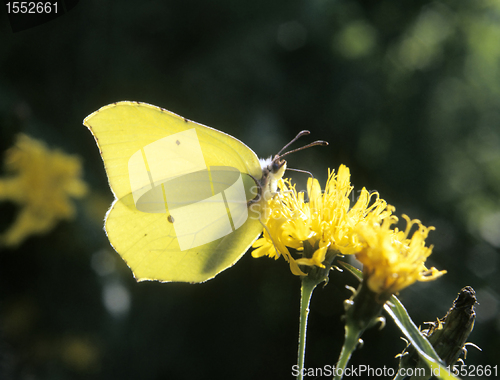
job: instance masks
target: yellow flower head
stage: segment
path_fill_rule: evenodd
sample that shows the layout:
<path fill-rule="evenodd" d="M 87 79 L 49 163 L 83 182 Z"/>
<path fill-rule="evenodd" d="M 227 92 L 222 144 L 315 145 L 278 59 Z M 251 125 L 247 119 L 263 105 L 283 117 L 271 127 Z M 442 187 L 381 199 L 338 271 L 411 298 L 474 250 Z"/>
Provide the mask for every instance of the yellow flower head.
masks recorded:
<path fill-rule="evenodd" d="M 432 251 L 433 246 L 425 247 L 425 241 L 429 232 L 435 227 L 424 227 L 419 220 L 410 220 L 407 216 L 403 215 L 407 222 L 406 230 L 391 229 L 391 225 L 397 223 L 398 219 L 394 215 L 382 220 L 374 216 L 371 216 L 356 226 L 355 231 L 361 242 L 361 248 L 355 257 L 363 264 L 364 281 L 372 291 L 380 295 L 385 299 L 417 281 L 428 281 L 436 279 L 447 271 L 439 271 L 435 268 L 428 269 L 425 265 L 425 261 Z M 409 239 L 410 231 L 415 224 L 419 227 Z"/>
<path fill-rule="evenodd" d="M 0 200 L 8 200 L 18 204 L 21 208 L 17 218 L 13 224 L 0 238 L 0 242 L 11 247 L 20 244 L 28 235 L 44 233 L 50 230 L 59 220 L 73 217 L 75 210 L 70 198 L 80 198 L 87 192 L 86 184 L 80 179 L 81 173 L 81 164 L 79 158 L 68 155 L 58 150 L 50 150 L 41 142 L 22 134 L 18 138 L 16 145 L 8 150 L 6 155 L 5 166 L 9 176 L 0 180 Z"/>
<path fill-rule="evenodd" d="M 353 188 L 350 184 L 350 172 L 346 166 L 340 165 L 337 175 L 331 171 L 323 193 L 317 179 L 308 178 L 307 191 L 309 202 L 304 201 L 304 192 L 297 193 L 290 180 L 281 180 L 278 184 L 280 192 L 269 201 L 269 216 L 265 224 L 264 235 L 252 245 L 256 249 L 251 253 L 255 258 L 267 255 L 276 259 L 282 255 L 289 262 L 292 273 L 296 275 L 306 275 L 300 270 L 299 265 L 323 267 L 327 251 L 335 251 L 345 254 L 352 254 L 359 250 L 360 242 L 357 235 L 353 234 L 353 228 L 371 213 L 382 219 L 390 215 L 390 211 L 386 210 L 387 203 L 378 197 L 378 193 L 369 193 L 364 187 L 355 205 L 351 208 L 349 196 Z M 306 240 L 314 250 L 314 254 L 310 257 L 303 257 L 295 259 L 287 248 L 294 248 L 299 254 L 304 251 L 304 244 Z"/>

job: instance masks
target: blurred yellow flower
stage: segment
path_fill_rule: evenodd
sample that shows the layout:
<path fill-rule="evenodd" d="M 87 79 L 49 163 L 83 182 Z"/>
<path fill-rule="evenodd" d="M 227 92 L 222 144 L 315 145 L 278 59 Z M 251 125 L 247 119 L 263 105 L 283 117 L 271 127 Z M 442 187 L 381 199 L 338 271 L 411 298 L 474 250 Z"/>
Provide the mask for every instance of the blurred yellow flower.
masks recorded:
<path fill-rule="evenodd" d="M 277 259 L 282 255 L 289 262 L 292 273 L 296 275 L 305 275 L 298 265 L 324 267 L 325 258 L 328 251 L 344 254 L 352 254 L 359 250 L 361 244 L 353 230 L 359 222 L 365 219 L 370 213 L 382 219 L 390 215 L 390 211 L 386 209 L 387 204 L 376 192 L 371 194 L 364 188 L 355 204 L 351 209 L 349 197 L 353 188 L 350 183 L 350 172 L 346 166 L 340 165 L 337 175 L 331 170 L 324 193 L 316 179 L 309 178 L 307 185 L 307 191 L 309 202 L 305 202 L 303 192 L 297 193 L 290 180 L 281 180 L 278 185 L 280 192 L 269 201 L 269 216 L 266 222 L 263 237 L 257 240 L 253 245 L 255 249 L 252 253 L 253 257 L 269 256 Z M 312 257 L 303 257 L 295 259 L 287 248 L 294 248 L 300 255 L 304 250 L 304 244 L 306 240 L 314 250 Z"/>
<path fill-rule="evenodd" d="M 425 247 L 425 241 L 429 232 L 435 228 L 423 226 L 419 220 L 412 220 L 404 214 L 407 224 L 405 231 L 401 231 L 396 228 L 391 230 L 391 225 L 397 223 L 398 219 L 394 215 L 382 220 L 373 214 L 364 221 L 356 226 L 355 231 L 361 243 L 361 249 L 356 253 L 356 257 L 363 265 L 363 280 L 373 292 L 381 296 L 384 300 L 417 281 L 428 281 L 433 280 L 443 275 L 447 271 L 439 271 L 435 268 L 428 269 L 425 265 L 425 261 L 432 251 L 433 246 Z M 419 227 L 409 239 L 410 231 L 415 224 Z"/>
<path fill-rule="evenodd" d="M 68 155 L 58 150 L 49 150 L 43 142 L 31 138 L 24 134 L 20 134 L 15 145 L 6 152 L 5 167 L 8 174 L 5 178 L 0 179 L 0 201 L 4 200 L 14 202 L 20 206 L 20 210 L 15 221 L 0 237 L 0 245 L 11 246 L 17 246 L 30 235 L 47 233 L 60 220 L 73 218 L 76 209 L 69 198 L 80 198 L 86 194 L 87 187 L 84 181 L 80 178 L 82 169 L 80 160 L 77 156 Z"/>

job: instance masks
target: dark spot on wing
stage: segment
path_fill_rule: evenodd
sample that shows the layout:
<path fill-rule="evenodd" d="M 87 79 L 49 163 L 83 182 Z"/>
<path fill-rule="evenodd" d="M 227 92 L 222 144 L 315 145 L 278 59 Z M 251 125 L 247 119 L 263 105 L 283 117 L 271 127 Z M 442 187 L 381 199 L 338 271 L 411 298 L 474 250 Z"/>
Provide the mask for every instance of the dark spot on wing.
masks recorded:
<path fill-rule="evenodd" d="M 168 218 L 167 218 L 170 223 L 174 223 L 174 218 L 170 215 L 169 214 Z"/>
<path fill-rule="evenodd" d="M 179 145 L 181 144 L 179 140 L 176 140 L 176 144 Z"/>

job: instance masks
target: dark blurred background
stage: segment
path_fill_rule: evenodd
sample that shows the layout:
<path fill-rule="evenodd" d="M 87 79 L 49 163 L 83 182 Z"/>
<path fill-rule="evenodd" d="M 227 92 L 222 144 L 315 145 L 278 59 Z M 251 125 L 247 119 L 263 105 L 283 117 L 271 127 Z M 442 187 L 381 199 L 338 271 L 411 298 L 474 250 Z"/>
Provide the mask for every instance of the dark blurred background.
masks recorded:
<path fill-rule="evenodd" d="M 416 283 L 399 295 L 417 325 L 444 316 L 460 289 L 468 284 L 478 292 L 477 321 L 470 339 L 484 351 L 469 347 L 467 365 L 498 365 L 500 354 L 499 280 L 500 206 L 500 6 L 497 1 L 347 1 L 333 0 L 103 1 L 81 1 L 61 17 L 14 33 L 3 6 L 0 36 L 0 152 L 7 150 L 20 131 L 82 158 L 89 194 L 77 202 L 77 218 L 60 223 L 49 234 L 31 237 L 16 249 L 0 247 L 0 379 L 169 379 L 218 378 L 222 379 L 291 378 L 292 365 L 296 364 L 300 281 L 291 274 L 284 260 L 254 259 L 248 253 L 233 267 L 202 285 L 136 283 L 129 269 L 109 244 L 102 228 L 104 215 L 112 200 L 101 158 L 92 136 L 81 123 L 86 116 L 102 106 L 119 100 L 135 100 L 154 104 L 237 137 L 263 157 L 275 153 L 301 129 L 310 129 L 313 139 L 326 139 L 331 145 L 307 150 L 288 157 L 288 166 L 312 171 L 324 186 L 328 168 L 349 165 L 355 192 L 363 187 L 377 191 L 401 213 L 436 227 L 428 241 L 436 246 L 428 263 L 449 273 L 432 283 Z M 342 301 L 351 295 L 344 285 L 357 286 L 349 273 L 332 272 L 329 285 L 314 292 L 309 322 L 306 367 L 334 365 L 343 342 Z M 383 331 L 370 330 L 364 335 L 365 346 L 352 357 L 352 365 L 398 367 L 395 357 L 405 346 L 391 320 Z M 0 204 L 0 226 L 4 231 L 15 218 L 17 207 L 5 201 Z M 306 175 L 292 174 L 299 188 L 305 185 Z"/>

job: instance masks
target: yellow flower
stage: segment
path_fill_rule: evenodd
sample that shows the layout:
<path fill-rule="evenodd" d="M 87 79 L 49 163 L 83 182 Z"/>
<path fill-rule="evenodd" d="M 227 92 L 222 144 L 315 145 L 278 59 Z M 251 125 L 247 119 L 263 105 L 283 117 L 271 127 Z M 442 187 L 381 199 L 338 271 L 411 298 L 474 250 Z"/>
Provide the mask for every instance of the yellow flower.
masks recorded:
<path fill-rule="evenodd" d="M 252 245 L 256 249 L 251 253 L 255 258 L 267 255 L 276 259 L 282 255 L 289 262 L 292 273 L 296 275 L 305 275 L 298 265 L 313 266 L 324 268 L 324 262 L 328 251 L 346 254 L 352 254 L 359 250 L 361 243 L 353 230 L 357 224 L 371 214 L 383 219 L 390 215 L 385 201 L 379 198 L 378 193 L 370 194 L 364 187 L 355 205 L 351 209 L 349 196 L 353 188 L 350 184 L 350 172 L 346 166 L 340 165 L 337 175 L 331 170 L 324 193 L 316 179 L 309 178 L 307 185 L 307 191 L 309 202 L 305 202 L 303 192 L 297 193 L 290 180 L 281 180 L 278 185 L 280 192 L 269 201 L 269 216 L 266 222 L 263 236 Z M 312 257 L 303 257 L 295 259 L 287 248 L 292 248 L 302 255 L 304 251 L 304 242 L 308 243 L 314 250 Z"/>
<path fill-rule="evenodd" d="M 433 246 L 425 247 L 425 240 L 430 232 L 435 227 L 424 227 L 419 220 L 411 220 L 407 216 L 403 215 L 407 222 L 406 230 L 391 229 L 391 225 L 397 223 L 397 217 L 391 216 L 381 221 L 380 219 L 373 215 L 357 225 L 355 231 L 361 243 L 361 248 L 355 257 L 363 264 L 363 280 L 371 290 L 385 299 L 417 281 L 428 281 L 433 280 L 443 275 L 447 271 L 439 271 L 435 268 L 428 269 L 425 265 L 425 261 L 432 251 Z M 410 231 L 415 224 L 419 227 L 409 239 Z"/>
<path fill-rule="evenodd" d="M 81 163 L 78 157 L 65 154 L 58 150 L 49 150 L 44 143 L 21 134 L 18 138 L 15 146 L 9 149 L 6 154 L 5 165 L 8 176 L 0 180 L 0 200 L 8 200 L 19 205 L 20 210 L 16 220 L 4 234 L 0 235 L 0 244 L 8 246 L 16 246 L 30 235 L 45 233 L 52 229 L 59 220 L 72 218 L 76 212 L 70 198 L 79 198 L 86 194 L 87 188 L 85 183 L 80 179 L 81 173 Z"/>

